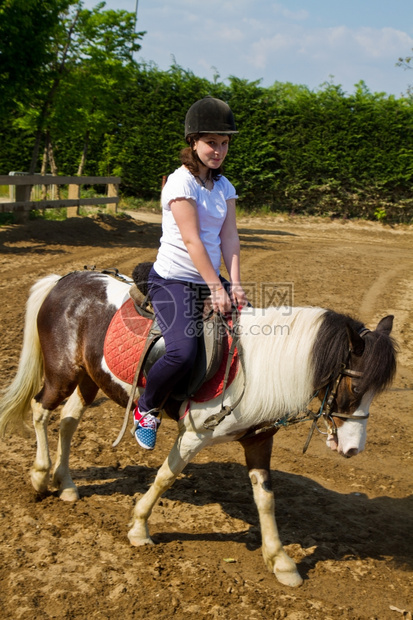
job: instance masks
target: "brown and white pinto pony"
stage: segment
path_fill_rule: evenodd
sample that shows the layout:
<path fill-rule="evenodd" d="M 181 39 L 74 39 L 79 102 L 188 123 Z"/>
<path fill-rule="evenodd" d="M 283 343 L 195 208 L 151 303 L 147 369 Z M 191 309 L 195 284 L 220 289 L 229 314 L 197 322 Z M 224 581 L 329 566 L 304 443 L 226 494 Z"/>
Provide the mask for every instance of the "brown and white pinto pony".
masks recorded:
<path fill-rule="evenodd" d="M 328 424 L 337 427 L 327 437 L 327 446 L 345 456 L 355 455 L 364 448 L 368 410 L 373 397 L 391 383 L 395 370 L 395 346 L 390 336 L 393 317 L 383 318 L 374 331 L 365 330 L 361 323 L 347 316 L 317 307 L 270 309 L 244 308 L 239 316 L 240 346 L 244 360 L 243 369 L 225 393 L 225 404 L 236 403 L 245 383 L 245 391 L 239 405 L 212 430 L 204 428 L 205 419 L 220 410 L 220 397 L 205 403 L 184 402 L 181 408 L 177 439 L 168 457 L 158 471 L 155 481 L 134 507 L 132 526 L 128 534 L 131 544 L 137 546 L 152 543 L 146 522 L 160 496 L 170 487 L 189 461 L 204 447 L 223 442 L 240 441 L 244 449 L 262 532 L 262 550 L 265 563 L 281 583 L 297 587 L 302 581 L 295 564 L 284 551 L 278 533 L 274 512 L 274 497 L 271 490 L 269 470 L 273 436 L 277 429 L 272 424 L 304 409 L 318 389 L 323 397 L 327 383 L 338 376 L 344 365 L 356 372 L 339 380 Z M 49 482 L 57 488 L 62 500 L 73 501 L 80 497 L 69 472 L 69 456 L 72 437 L 85 410 L 93 401 L 99 389 L 122 407 L 126 407 L 131 387 L 114 376 L 107 366 L 103 351 L 105 335 L 114 313 L 127 300 L 132 280 L 121 281 L 97 272 L 78 271 L 65 276 L 51 275 L 40 280 L 33 286 L 27 304 L 23 346 L 16 377 L 0 401 L 0 433 L 21 427 L 31 406 L 37 441 L 37 450 L 30 479 L 37 493 L 46 492 Z M 50 482 L 51 463 L 47 435 L 49 415 L 67 398 L 62 410 L 57 455 Z M 270 425 L 270 430 L 251 436 L 251 430 Z"/>

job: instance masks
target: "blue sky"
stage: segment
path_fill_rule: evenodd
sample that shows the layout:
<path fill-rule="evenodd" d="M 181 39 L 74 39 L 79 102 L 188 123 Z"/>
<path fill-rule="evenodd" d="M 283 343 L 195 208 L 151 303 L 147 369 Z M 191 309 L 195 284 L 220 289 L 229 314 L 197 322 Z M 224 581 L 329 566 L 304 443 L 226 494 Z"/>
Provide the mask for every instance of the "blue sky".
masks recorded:
<path fill-rule="evenodd" d="M 223 80 L 232 75 L 252 81 L 261 79 L 265 87 L 277 81 L 304 84 L 314 91 L 327 80 L 340 85 L 348 93 L 354 92 L 354 84 L 363 79 L 371 91 L 399 95 L 406 92 L 407 86 L 413 83 L 413 70 L 406 71 L 395 66 L 398 58 L 413 54 L 413 0 L 291 0 L 280 2 L 267 0 L 175 0 L 138 0 L 138 14 L 137 31 L 148 31 L 142 41 L 142 47 L 135 60 L 153 61 L 161 70 L 167 70 L 173 61 L 197 75 L 212 80 L 215 73 Z M 136 0 L 107 0 L 105 8 L 122 9 L 135 12 Z M 88 8 L 97 5 L 95 1 L 85 0 L 84 5 Z"/>

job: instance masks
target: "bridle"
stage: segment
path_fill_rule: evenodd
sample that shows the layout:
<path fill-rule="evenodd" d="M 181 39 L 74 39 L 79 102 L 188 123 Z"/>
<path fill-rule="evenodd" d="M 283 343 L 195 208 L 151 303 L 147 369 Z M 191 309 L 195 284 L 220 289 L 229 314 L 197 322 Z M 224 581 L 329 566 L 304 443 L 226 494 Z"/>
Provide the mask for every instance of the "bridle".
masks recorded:
<path fill-rule="evenodd" d="M 347 376 L 353 379 L 360 379 L 364 374 L 360 371 L 354 370 L 348 367 L 352 351 L 350 349 L 348 354 L 347 363 L 342 363 L 338 373 L 328 378 L 326 383 L 319 388 L 312 396 L 305 410 L 296 414 L 287 414 L 282 418 L 269 425 L 255 429 L 250 429 L 246 434 L 241 437 L 242 440 L 264 433 L 272 431 L 273 434 L 282 427 L 286 428 L 291 425 L 300 422 L 312 420 L 312 424 L 307 439 L 303 448 L 303 453 L 305 453 L 308 447 L 314 432 L 316 429 L 320 434 L 337 435 L 337 427 L 334 418 L 345 420 L 352 419 L 357 421 L 369 418 L 369 413 L 359 415 L 342 413 L 333 411 L 334 404 L 336 403 L 337 395 L 340 383 L 343 377 Z M 325 393 L 319 411 L 315 413 L 307 407 L 319 394 L 325 388 Z M 322 431 L 318 428 L 318 421 L 322 418 L 326 428 L 326 433 Z M 363 337 L 370 330 L 363 328 L 358 334 Z"/>
<path fill-rule="evenodd" d="M 337 435 L 337 427 L 333 418 L 333 417 L 344 420 L 351 419 L 361 420 L 369 418 L 369 413 L 362 415 L 358 415 L 332 412 L 332 408 L 337 396 L 338 389 L 343 376 L 359 379 L 363 377 L 363 373 L 348 367 L 349 365 L 352 351 L 350 347 L 348 353 L 347 362 L 341 364 L 341 368 L 335 378 L 331 379 L 327 385 L 326 390 L 326 394 L 316 420 L 322 417 L 330 434 Z M 366 327 L 362 327 L 357 334 L 361 337 L 363 337 L 371 331 Z M 325 402 L 327 397 L 327 402 Z"/>
<path fill-rule="evenodd" d="M 314 431 L 316 429 L 323 434 L 318 428 L 317 424 L 319 419 L 322 418 L 327 430 L 327 434 L 332 435 L 337 435 L 337 426 L 334 418 L 345 420 L 352 419 L 357 420 L 361 420 L 369 418 L 369 413 L 359 415 L 336 412 L 332 411 L 333 406 L 336 401 L 338 389 L 341 381 L 344 376 L 348 376 L 351 378 L 361 378 L 364 373 L 348 368 L 349 359 L 346 365 L 343 363 L 337 375 L 329 381 L 325 388 L 326 392 L 319 410 L 315 415 L 313 412 L 306 411 L 313 420 L 313 422 L 302 453 L 306 452 Z M 317 396 L 320 390 L 318 390 L 312 399 Z M 351 351 L 349 351 L 349 358 L 350 358 Z"/>

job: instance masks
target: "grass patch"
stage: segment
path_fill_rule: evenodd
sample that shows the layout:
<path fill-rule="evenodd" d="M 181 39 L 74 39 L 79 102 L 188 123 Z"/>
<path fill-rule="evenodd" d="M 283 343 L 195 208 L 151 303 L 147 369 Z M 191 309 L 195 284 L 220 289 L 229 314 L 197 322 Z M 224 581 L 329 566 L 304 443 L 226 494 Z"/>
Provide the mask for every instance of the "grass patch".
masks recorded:
<path fill-rule="evenodd" d="M 62 221 L 67 219 L 67 209 L 64 207 L 60 208 L 51 208 L 42 210 L 34 209 L 30 211 L 29 218 L 31 220 L 36 220 L 40 219 L 50 221 Z"/>
<path fill-rule="evenodd" d="M 161 213 L 162 209 L 159 200 L 146 200 L 141 198 L 133 197 L 121 197 L 118 208 L 122 210 L 141 211 Z"/>

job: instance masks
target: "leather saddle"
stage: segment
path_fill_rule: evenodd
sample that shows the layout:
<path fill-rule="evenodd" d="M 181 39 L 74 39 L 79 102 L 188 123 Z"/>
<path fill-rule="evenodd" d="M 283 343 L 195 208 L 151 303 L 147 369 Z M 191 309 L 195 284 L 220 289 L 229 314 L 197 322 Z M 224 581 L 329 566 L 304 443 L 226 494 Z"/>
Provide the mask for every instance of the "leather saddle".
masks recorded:
<path fill-rule="evenodd" d="M 180 390 L 169 395 L 168 399 L 179 403 L 188 398 L 194 396 L 201 386 L 212 378 L 221 366 L 224 352 L 224 340 L 226 333 L 217 313 L 207 313 L 207 307 L 203 324 L 203 333 L 198 339 L 198 350 L 196 359 L 190 376 L 187 385 Z M 146 354 L 141 365 L 141 371 L 145 378 L 156 361 L 165 354 L 165 343 L 151 306 L 148 291 L 147 278 L 153 263 L 139 263 L 135 268 L 132 275 L 134 281 L 129 294 L 133 301 L 137 312 L 141 315 L 152 319 L 153 323 L 148 336 L 151 342 L 147 343 Z"/>

